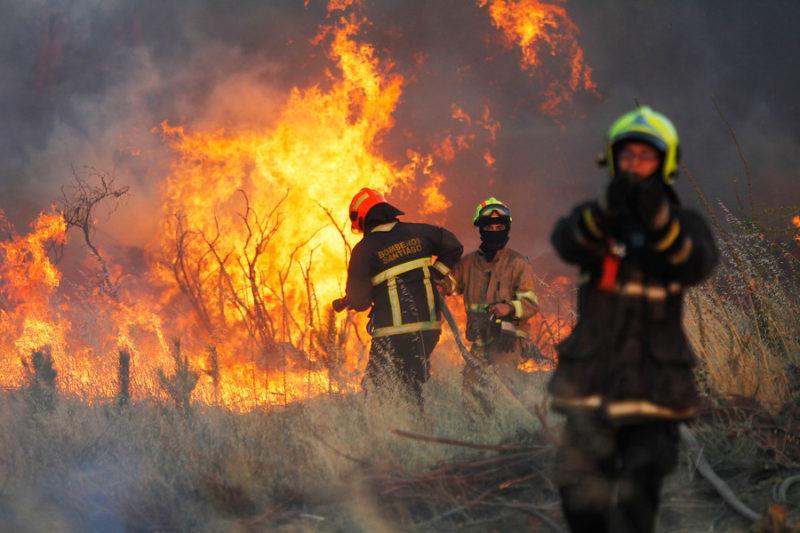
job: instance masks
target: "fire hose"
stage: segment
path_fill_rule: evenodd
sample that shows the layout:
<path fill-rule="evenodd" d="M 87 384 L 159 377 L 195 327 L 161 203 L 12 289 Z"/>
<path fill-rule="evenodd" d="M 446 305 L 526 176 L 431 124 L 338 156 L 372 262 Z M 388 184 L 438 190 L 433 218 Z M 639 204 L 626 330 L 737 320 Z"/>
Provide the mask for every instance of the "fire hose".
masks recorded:
<path fill-rule="evenodd" d="M 474 357 L 470 354 L 461 337 L 459 328 L 443 296 L 437 291 L 436 292 L 437 299 L 441 311 L 450 329 L 460 353 L 466 362 L 474 364 L 477 363 Z"/>
<path fill-rule="evenodd" d="M 469 351 L 463 341 L 457 323 L 444 298 L 438 291 L 434 291 L 441 311 L 450 329 L 459 350 L 465 362 L 479 368 L 487 366 L 476 359 Z M 499 373 L 493 372 L 498 381 L 521 406 L 527 411 L 532 414 L 531 410 L 522 400 L 511 384 L 507 383 Z"/>

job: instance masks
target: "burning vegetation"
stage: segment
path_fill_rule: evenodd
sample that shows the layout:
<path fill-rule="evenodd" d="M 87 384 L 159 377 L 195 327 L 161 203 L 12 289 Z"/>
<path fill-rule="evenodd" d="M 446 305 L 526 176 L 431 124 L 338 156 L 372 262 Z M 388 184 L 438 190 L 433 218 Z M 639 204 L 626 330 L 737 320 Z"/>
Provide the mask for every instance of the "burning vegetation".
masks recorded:
<path fill-rule="evenodd" d="M 26 236 L 19 236 L 7 222 L 0 286 L 4 296 L 0 382 L 7 389 L 21 386 L 25 361 L 37 350 L 50 349 L 60 388 L 91 402 L 116 397 L 124 381 L 127 395 L 134 399 L 173 395 L 164 373 L 182 365 L 198 373 L 190 392 L 193 399 L 244 409 L 310 397 L 324 392 L 356 390 L 365 361 L 364 317 L 335 318 L 327 304 L 341 294 L 350 250 L 356 241 L 341 214 L 356 184 L 366 183 L 382 191 L 421 195 L 420 214 L 433 219 L 443 216 L 453 203 L 441 190 L 447 179 L 442 166 L 475 142 L 474 131 L 450 136 L 428 153 L 408 148 L 405 161 L 391 161 L 381 154 L 382 139 L 394 126 L 393 116 L 408 81 L 359 36 L 367 21 L 358 13 L 358 3 L 330 2 L 328 21 L 321 26 L 313 44 L 324 48 L 334 67 L 319 84 L 291 90 L 273 125 L 265 129 L 204 131 L 165 122 L 156 130 L 174 156 L 160 190 L 160 239 L 145 254 L 149 265 L 144 276 L 128 275 L 124 259 L 101 249 L 95 235 L 99 218 L 129 196 L 129 186 L 117 184 L 115 176 L 93 169 L 77 172 L 54 211 L 39 216 Z M 539 23 L 535 36 L 520 30 L 524 69 L 534 71 L 537 47 L 546 42 L 551 55 L 564 56 L 589 84 L 589 71 L 576 40 L 577 31 L 563 9 L 535 2 L 517 6 L 495 1 L 488 7 L 495 26 L 512 31 L 504 22 L 511 12 L 524 15 L 515 24 Z M 572 294 L 563 278 L 551 286 L 543 281 L 543 305 L 555 309 L 536 318 L 535 340 L 552 359 L 553 345 L 569 331 Z M 83 279 L 63 279 L 57 260 L 68 238 L 79 237 L 87 252 Z M 452 117 L 458 123 L 485 130 L 493 143 L 500 127 L 487 103 L 475 119 L 453 102 Z M 495 157 L 487 150 L 483 156 L 488 169 L 494 165 Z M 534 372 L 541 364 L 529 360 L 522 368 Z M 570 80 L 557 91 L 578 89 Z M 182 356 L 174 355 L 180 341 Z"/>
<path fill-rule="evenodd" d="M 498 156 L 493 147 L 502 125 L 487 102 L 474 111 L 452 101 L 448 113 L 456 127 L 438 134 L 427 149 L 407 148 L 399 159 L 386 156 L 383 147 L 412 78 L 398 72 L 385 51 L 365 40 L 368 26 L 358 0 L 332 0 L 313 43 L 329 60 L 329 68 L 315 83 L 291 89 L 270 126 L 218 129 L 165 121 L 152 130 L 170 150 L 171 162 L 160 186 L 157 209 L 141 215 L 157 218 L 158 236 L 141 254 L 142 268 L 99 244 L 101 218 L 137 192 L 108 173 L 92 169 L 76 172 L 59 201 L 21 231 L 0 215 L 0 424 L 14 431 L 0 431 L 0 520 L 16 529 L 143 530 L 359 529 L 561 528 L 557 494 L 549 473 L 554 456 L 554 418 L 548 414 L 542 379 L 555 364 L 555 347 L 574 327 L 574 284 L 563 274 L 537 280 L 541 311 L 531 322 L 532 339 L 543 356 L 521 364 L 527 388 L 492 397 L 495 415 L 476 419 L 463 410 L 459 355 L 447 330 L 437 351 L 444 363 L 425 392 L 425 416 L 397 396 L 363 398 L 358 392 L 368 349 L 365 316 L 334 314 L 328 303 L 343 294 L 346 267 L 357 236 L 350 233 L 343 208 L 360 185 L 419 200 L 418 216 L 441 222 L 453 207 L 448 166 L 461 152 L 476 151 L 492 185 Z M 731 215 L 714 222 L 726 263 L 711 282 L 689 292 L 685 325 L 702 361 L 697 370 L 706 404 L 696 429 L 715 468 L 732 477 L 746 504 L 759 510 L 761 531 L 787 531 L 800 460 L 800 351 L 798 265 L 788 252 Z M 577 95 L 599 93 L 578 38 L 580 33 L 564 4 L 532 0 L 478 0 L 472 7 L 486 13 L 487 30 L 520 53 L 519 70 L 544 82 L 535 104 L 550 120 L 564 112 Z M 661 529 L 682 532 L 716 521 L 723 527 L 744 527 L 753 521 L 726 512 L 692 467 L 700 453 L 694 448 L 666 490 Z M 56 48 L 49 34 L 40 80 L 51 88 Z M 65 276 L 68 241 L 80 242 L 79 275 Z M 467 320 L 461 300 L 450 297 L 459 324 Z M 478 134 L 488 137 L 488 147 L 479 149 Z M 800 233 L 800 215 L 791 220 Z"/>

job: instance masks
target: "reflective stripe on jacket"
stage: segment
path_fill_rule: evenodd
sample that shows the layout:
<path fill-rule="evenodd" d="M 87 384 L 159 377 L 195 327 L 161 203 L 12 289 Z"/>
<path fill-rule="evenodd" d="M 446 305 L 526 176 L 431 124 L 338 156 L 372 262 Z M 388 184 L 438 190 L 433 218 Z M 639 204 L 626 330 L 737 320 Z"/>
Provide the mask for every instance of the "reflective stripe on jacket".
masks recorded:
<path fill-rule="evenodd" d="M 426 224 L 392 222 L 375 228 L 354 247 L 348 270 L 346 301 L 349 307 L 358 311 L 364 310 L 372 306 L 372 336 L 379 337 L 441 328 L 434 292 L 433 279 L 450 271 L 461 256 L 464 248 L 452 233 L 442 228 Z"/>
<path fill-rule="evenodd" d="M 458 284 L 458 292 L 463 294 L 465 307 L 468 313 L 485 313 L 488 305 L 500 302 L 509 303 L 513 308 L 513 322 L 517 330 L 517 335 L 524 338 L 529 336 L 528 320 L 538 311 L 538 298 L 534 290 L 535 278 L 532 265 L 526 257 L 512 249 L 504 248 L 498 251 L 492 262 L 488 262 L 480 250 L 465 255 L 456 266 L 454 274 Z"/>

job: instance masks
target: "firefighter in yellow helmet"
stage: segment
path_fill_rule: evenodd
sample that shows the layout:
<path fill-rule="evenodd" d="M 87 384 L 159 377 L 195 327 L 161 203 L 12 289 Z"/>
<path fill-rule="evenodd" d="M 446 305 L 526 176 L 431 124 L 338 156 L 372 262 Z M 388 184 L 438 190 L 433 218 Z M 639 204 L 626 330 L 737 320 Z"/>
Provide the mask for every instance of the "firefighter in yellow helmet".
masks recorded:
<path fill-rule="evenodd" d="M 492 196 L 476 207 L 473 223 L 479 229 L 481 241 L 479 249 L 464 256 L 454 269 L 457 291 L 462 293 L 467 314 L 466 338 L 471 342 L 471 361 L 466 362 L 463 374 L 464 389 L 468 400 L 485 412 L 491 412 L 491 372 L 497 372 L 502 380 L 513 382 L 519 376 L 518 366 L 530 352 L 530 341 L 527 321 L 538 311 L 538 300 L 534 290 L 535 280 L 532 265 L 525 256 L 507 246 L 512 220 L 508 206 Z"/>
<path fill-rule="evenodd" d="M 345 296 L 331 303 L 337 312 L 348 308 L 355 311 L 370 310 L 370 332 L 372 339 L 364 383 L 366 391 L 371 387 L 385 390 L 396 379 L 414 401 L 422 403 L 422 384 L 429 378 L 430 356 L 439 339 L 441 329 L 440 310 L 435 296 L 436 284 L 452 285 L 452 269 L 463 253 L 463 246 L 451 232 L 443 228 L 427 224 L 402 222 L 398 218 L 403 213 L 388 202 L 382 194 L 372 189 L 363 188 L 353 197 L 349 211 L 353 231 L 365 234 L 352 250 L 349 264 Z"/>
<path fill-rule="evenodd" d="M 675 467 L 678 455 L 678 424 L 695 416 L 698 399 L 692 372 L 695 359 L 681 325 L 684 288 L 707 279 L 719 257 L 710 228 L 699 214 L 680 205 L 672 184 L 677 174 L 679 151 L 677 131 L 667 117 L 643 106 L 615 120 L 609 131 L 606 154 L 610 180 L 601 199 L 581 203 L 557 223 L 550 240 L 563 260 L 580 268 L 577 323 L 570 336 L 558 346 L 558 365 L 549 384 L 553 407 L 567 416 L 556 470 L 564 514 L 572 531 L 599 532 L 653 532 L 663 477 Z"/>

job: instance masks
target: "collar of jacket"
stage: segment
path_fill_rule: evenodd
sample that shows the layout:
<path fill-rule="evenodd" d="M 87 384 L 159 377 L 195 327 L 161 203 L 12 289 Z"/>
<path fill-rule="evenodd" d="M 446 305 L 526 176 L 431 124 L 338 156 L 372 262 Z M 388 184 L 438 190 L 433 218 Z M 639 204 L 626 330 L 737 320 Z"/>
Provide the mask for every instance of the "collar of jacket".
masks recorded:
<path fill-rule="evenodd" d="M 370 231 L 372 232 L 387 232 L 392 230 L 397 223 L 397 221 L 393 221 L 388 223 L 382 224 L 375 227 Z"/>
<path fill-rule="evenodd" d="M 492 261 L 488 261 L 483 251 L 479 247 L 477 250 L 477 254 L 482 260 L 488 264 L 493 264 L 499 261 L 500 257 L 505 254 L 508 248 L 507 245 L 497 251 Z"/>

